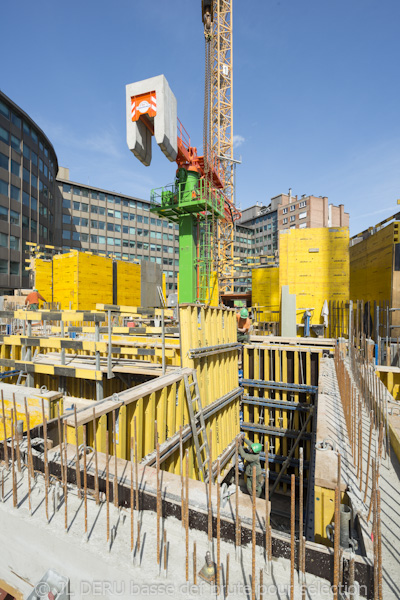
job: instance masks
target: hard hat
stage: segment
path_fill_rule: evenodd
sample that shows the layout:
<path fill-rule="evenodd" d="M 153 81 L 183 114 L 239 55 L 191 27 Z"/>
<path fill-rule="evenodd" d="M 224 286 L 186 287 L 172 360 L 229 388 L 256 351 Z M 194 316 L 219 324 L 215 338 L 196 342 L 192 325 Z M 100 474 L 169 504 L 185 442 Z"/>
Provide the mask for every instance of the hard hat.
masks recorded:
<path fill-rule="evenodd" d="M 246 308 L 242 308 L 240 312 L 240 317 L 243 318 L 247 318 L 248 316 L 248 310 Z"/>
<path fill-rule="evenodd" d="M 258 443 L 253 443 L 251 446 L 252 451 L 256 454 L 259 454 L 261 452 L 262 448 L 262 444 Z"/>
<path fill-rule="evenodd" d="M 33 289 L 34 292 L 38 292 L 38 289 L 36 288 Z"/>

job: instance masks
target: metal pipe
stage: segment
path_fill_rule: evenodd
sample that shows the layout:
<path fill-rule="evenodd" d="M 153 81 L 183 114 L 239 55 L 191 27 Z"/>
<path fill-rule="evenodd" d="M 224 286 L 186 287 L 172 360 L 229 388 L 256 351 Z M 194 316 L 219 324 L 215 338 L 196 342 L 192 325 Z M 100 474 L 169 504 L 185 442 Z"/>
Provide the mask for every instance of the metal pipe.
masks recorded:
<path fill-rule="evenodd" d="M 257 480 L 256 471 L 256 467 L 253 463 L 252 474 L 252 600 L 256 599 L 255 589 L 256 569 L 256 478 Z"/>
<path fill-rule="evenodd" d="M 44 406 L 44 398 L 41 399 L 42 409 L 43 426 L 44 444 L 44 461 L 45 483 L 45 505 L 46 517 L 47 521 L 49 520 L 48 505 L 48 492 L 49 482 L 48 459 L 47 436 L 47 420 L 45 415 Z"/>
<path fill-rule="evenodd" d="M 81 481 L 80 472 L 79 451 L 78 434 L 77 417 L 76 404 L 74 404 L 74 425 L 75 431 L 76 453 L 76 458 L 75 462 L 76 470 L 76 479 L 78 490 L 78 498 L 81 498 Z"/>
<path fill-rule="evenodd" d="M 296 523 L 295 514 L 295 476 L 293 473 L 291 476 L 291 555 L 290 578 L 290 600 L 294 600 L 294 581 L 295 559 L 295 521 Z"/>
<path fill-rule="evenodd" d="M 94 450 L 95 468 L 95 496 L 96 504 L 99 505 L 99 487 L 98 464 L 97 445 L 96 424 L 95 409 L 93 406 L 93 417 L 92 421 L 93 435 L 93 446 Z"/>

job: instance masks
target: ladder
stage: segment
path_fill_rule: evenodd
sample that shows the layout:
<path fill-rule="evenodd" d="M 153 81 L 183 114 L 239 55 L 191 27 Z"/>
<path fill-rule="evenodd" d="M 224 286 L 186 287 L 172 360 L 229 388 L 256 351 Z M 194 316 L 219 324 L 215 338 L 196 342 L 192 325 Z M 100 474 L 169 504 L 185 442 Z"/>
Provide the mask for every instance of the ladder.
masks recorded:
<path fill-rule="evenodd" d="M 195 370 L 192 375 L 193 382 L 189 383 L 189 375 L 185 373 L 184 379 L 186 395 L 193 438 L 195 445 L 197 460 L 200 471 L 202 475 L 203 481 L 207 483 L 209 479 L 209 463 L 210 455 L 206 429 L 198 384 L 197 375 Z M 199 434 L 202 434 L 203 443 L 200 444 Z M 205 458 L 203 462 L 202 453 L 205 450 Z M 194 388 L 194 396 L 192 396 L 192 388 Z"/>

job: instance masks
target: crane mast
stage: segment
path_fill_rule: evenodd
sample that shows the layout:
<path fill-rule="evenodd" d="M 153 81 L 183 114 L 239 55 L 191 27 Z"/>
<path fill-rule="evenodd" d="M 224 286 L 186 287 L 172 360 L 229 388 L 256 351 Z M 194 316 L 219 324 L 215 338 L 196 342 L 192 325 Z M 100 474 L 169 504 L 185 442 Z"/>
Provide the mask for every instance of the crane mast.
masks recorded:
<path fill-rule="evenodd" d="M 235 221 L 241 216 L 235 207 L 234 167 L 233 156 L 233 90 L 232 5 L 232 0 L 203 0 L 202 6 L 205 29 L 206 49 L 206 91 L 208 84 L 207 80 L 210 76 L 209 89 L 209 99 L 205 97 L 205 112 L 209 107 L 209 126 L 205 125 L 205 129 L 209 135 L 211 156 L 219 158 L 224 172 L 224 192 L 229 208 L 229 214 L 216 222 L 214 244 L 215 268 L 218 274 L 219 295 L 234 292 L 234 237 Z M 207 45 L 209 46 L 209 68 L 207 64 Z"/>

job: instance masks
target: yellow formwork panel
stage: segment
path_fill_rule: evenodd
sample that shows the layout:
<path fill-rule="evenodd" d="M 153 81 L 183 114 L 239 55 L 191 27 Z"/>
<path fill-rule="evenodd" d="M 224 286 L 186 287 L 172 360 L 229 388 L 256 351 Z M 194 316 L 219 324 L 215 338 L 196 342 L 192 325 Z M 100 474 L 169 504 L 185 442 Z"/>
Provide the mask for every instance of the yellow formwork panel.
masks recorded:
<path fill-rule="evenodd" d="M 47 261 L 40 259 L 35 259 L 34 263 L 35 275 L 35 286 L 43 297 L 45 298 L 47 302 L 52 302 L 53 293 L 52 274 L 52 261 Z"/>
<path fill-rule="evenodd" d="M 141 268 L 139 264 L 132 263 L 121 261 L 117 261 L 117 304 L 121 305 L 140 306 L 141 298 Z"/>
<path fill-rule="evenodd" d="M 373 302 L 386 301 L 391 301 L 392 297 L 393 275 L 393 261 L 394 245 L 398 240 L 398 223 L 394 222 L 357 243 L 350 248 L 350 297 L 353 301 L 360 300 Z"/>
<path fill-rule="evenodd" d="M 324 302 L 332 300 L 340 302 L 349 302 L 349 228 L 310 228 L 308 229 L 295 229 L 282 232 L 279 237 L 279 289 L 283 286 L 289 286 L 289 293 L 296 295 L 297 311 L 297 323 L 301 323 L 303 319 L 303 310 L 308 309 L 313 309 L 311 324 L 323 324 L 321 313 Z"/>
<path fill-rule="evenodd" d="M 264 268 L 257 268 L 252 270 L 252 305 L 260 307 L 259 319 L 271 321 L 279 318 L 280 303 L 279 282 L 279 267 L 266 267 Z"/>

